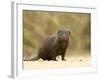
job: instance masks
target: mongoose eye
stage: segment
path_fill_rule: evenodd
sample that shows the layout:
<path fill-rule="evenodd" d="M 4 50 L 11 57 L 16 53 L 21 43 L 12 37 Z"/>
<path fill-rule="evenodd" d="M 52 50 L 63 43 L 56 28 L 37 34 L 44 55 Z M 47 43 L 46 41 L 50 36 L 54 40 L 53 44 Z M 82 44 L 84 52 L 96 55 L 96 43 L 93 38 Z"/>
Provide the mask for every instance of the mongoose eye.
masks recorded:
<path fill-rule="evenodd" d="M 70 35 L 72 33 L 69 31 L 66 32 Z"/>
<path fill-rule="evenodd" d="M 58 34 L 61 33 L 61 29 L 60 31 L 59 29 Z"/>

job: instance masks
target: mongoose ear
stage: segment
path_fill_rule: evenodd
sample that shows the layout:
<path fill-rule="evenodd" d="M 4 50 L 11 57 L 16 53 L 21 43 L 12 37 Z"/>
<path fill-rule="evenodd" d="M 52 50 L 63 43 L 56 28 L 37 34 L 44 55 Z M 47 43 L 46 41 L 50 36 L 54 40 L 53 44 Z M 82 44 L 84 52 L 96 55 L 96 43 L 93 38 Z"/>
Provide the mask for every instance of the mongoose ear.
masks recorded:
<path fill-rule="evenodd" d="M 61 30 L 58 30 L 58 34 L 59 34 Z"/>

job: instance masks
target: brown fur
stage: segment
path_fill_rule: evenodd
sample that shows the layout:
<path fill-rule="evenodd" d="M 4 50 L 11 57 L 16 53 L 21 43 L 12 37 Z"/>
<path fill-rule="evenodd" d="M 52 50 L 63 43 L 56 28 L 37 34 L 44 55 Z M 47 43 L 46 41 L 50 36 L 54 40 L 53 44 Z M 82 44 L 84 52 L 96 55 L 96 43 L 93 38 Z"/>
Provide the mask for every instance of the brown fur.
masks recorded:
<path fill-rule="evenodd" d="M 44 60 L 55 60 L 56 62 L 56 58 L 59 54 L 60 56 L 61 54 L 62 60 L 66 60 L 64 59 L 65 57 L 66 50 L 68 47 L 69 43 L 69 39 L 70 31 L 64 30 L 59 30 L 56 36 L 52 36 L 46 39 L 40 47 L 38 51 L 38 56 L 37 57 L 32 59 L 32 60 L 36 60 L 40 58 L 42 58 Z"/>

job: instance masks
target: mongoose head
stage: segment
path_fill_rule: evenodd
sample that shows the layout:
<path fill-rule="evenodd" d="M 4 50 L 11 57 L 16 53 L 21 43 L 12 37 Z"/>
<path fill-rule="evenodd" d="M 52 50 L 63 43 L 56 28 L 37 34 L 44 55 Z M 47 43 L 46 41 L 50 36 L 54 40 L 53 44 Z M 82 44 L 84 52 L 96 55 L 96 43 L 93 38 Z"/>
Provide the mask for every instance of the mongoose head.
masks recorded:
<path fill-rule="evenodd" d="M 58 35 L 57 33 L 58 39 L 58 41 L 61 42 L 67 42 L 69 39 L 69 37 L 71 33 L 69 30 L 58 30 Z"/>

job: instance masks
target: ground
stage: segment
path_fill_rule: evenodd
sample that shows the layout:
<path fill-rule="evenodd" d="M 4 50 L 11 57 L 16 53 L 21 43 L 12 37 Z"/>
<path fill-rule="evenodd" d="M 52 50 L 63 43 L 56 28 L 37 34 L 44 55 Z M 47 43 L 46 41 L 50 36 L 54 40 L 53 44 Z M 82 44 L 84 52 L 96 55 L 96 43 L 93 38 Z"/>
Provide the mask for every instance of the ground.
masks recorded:
<path fill-rule="evenodd" d="M 27 70 L 38 69 L 42 69 L 55 68 L 62 68 L 75 67 L 83 67 L 90 66 L 91 58 L 90 60 L 90 55 L 89 54 L 85 54 L 83 55 L 79 56 L 81 55 L 71 55 L 66 57 L 66 61 L 62 61 L 60 56 L 57 57 L 57 60 L 59 61 L 54 61 L 50 60 L 52 61 L 46 61 L 48 60 L 44 61 L 41 59 L 40 59 L 36 61 L 24 61 L 23 65 L 24 63 L 24 69 Z"/>

